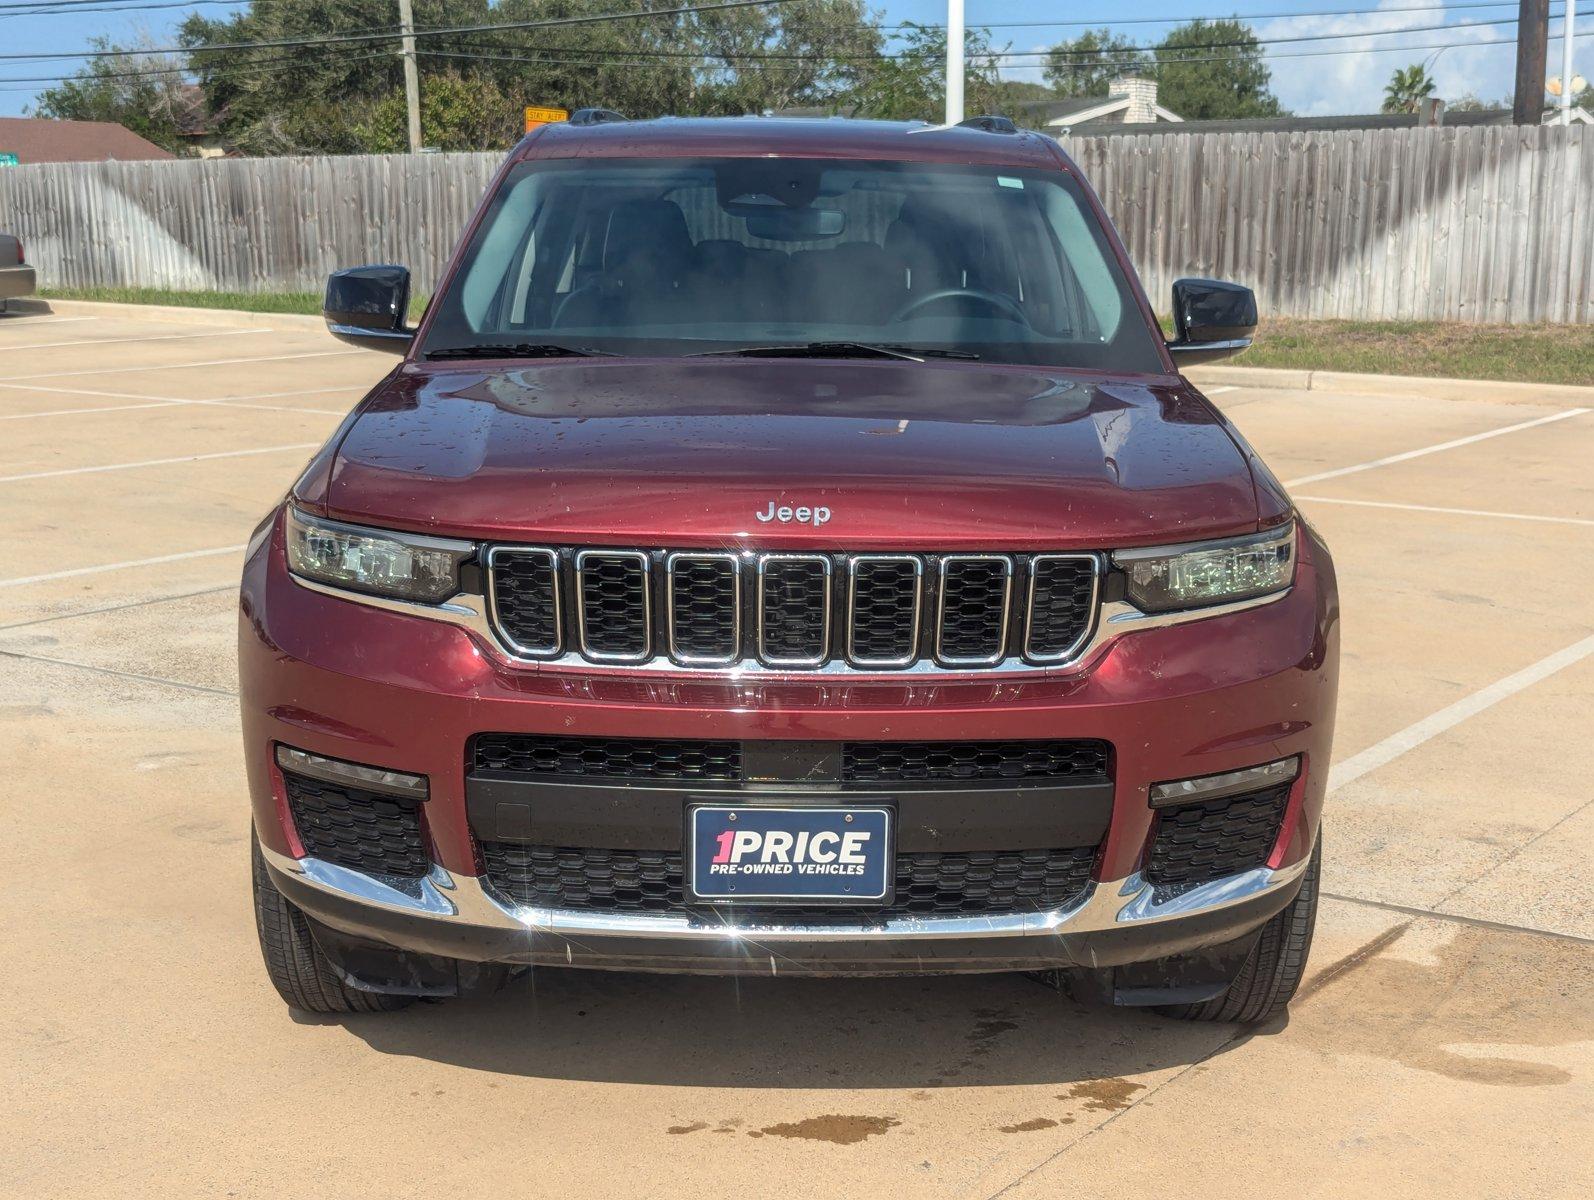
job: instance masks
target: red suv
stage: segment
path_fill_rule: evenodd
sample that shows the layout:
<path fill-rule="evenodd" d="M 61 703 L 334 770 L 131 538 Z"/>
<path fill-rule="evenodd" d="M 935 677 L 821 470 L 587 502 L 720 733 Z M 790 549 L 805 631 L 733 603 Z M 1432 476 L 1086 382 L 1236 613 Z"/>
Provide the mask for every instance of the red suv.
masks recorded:
<path fill-rule="evenodd" d="M 386 265 L 340 272 L 328 283 L 326 320 L 337 337 L 400 354 L 253 536 L 242 583 L 240 653 L 259 930 L 271 979 L 291 1006 L 333 1012 L 393 1009 L 413 998 L 478 994 L 533 966 L 784 975 L 1051 970 L 1076 993 L 1199 1019 L 1261 1020 L 1281 1009 L 1300 981 L 1316 910 L 1320 815 L 1334 718 L 1339 614 L 1329 553 L 1236 429 L 1180 375 L 1180 366 L 1244 348 L 1258 319 L 1248 289 L 1196 279 L 1174 285 L 1175 338 L 1167 342 L 1099 202 L 1055 141 L 987 117 L 958 126 L 759 119 L 628 121 L 600 110 L 532 133 L 507 157 L 417 326 L 407 328 L 408 272 Z"/>

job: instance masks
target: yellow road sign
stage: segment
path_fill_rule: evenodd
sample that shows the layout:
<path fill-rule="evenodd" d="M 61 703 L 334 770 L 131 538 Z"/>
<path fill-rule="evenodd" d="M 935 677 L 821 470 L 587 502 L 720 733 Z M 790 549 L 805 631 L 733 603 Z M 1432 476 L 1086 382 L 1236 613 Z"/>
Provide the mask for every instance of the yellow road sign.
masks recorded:
<path fill-rule="evenodd" d="M 534 128 L 543 124 L 567 121 L 570 115 L 567 109 L 554 107 L 526 106 L 524 110 L 525 130 L 528 132 Z"/>

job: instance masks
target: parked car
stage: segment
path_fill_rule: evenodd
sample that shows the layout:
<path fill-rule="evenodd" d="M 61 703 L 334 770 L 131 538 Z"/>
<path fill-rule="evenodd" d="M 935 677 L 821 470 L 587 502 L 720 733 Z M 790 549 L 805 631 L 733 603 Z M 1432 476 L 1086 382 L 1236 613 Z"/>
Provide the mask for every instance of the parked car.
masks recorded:
<path fill-rule="evenodd" d="M 1319 894 L 1320 820 L 1335 712 L 1339 615 L 1330 554 L 1244 438 L 1179 370 L 1247 346 L 1258 320 L 1252 293 L 1233 284 L 1186 279 L 1173 287 L 1176 338 L 1166 341 L 1100 203 L 1055 141 L 990 118 L 951 128 L 868 122 L 749 119 L 636 122 L 586 114 L 527 136 L 496 176 L 417 328 L 408 327 L 409 272 L 393 265 L 352 269 L 330 278 L 325 319 L 339 338 L 401 355 L 252 536 L 241 587 L 240 664 L 259 932 L 270 977 L 290 1006 L 324 1013 L 392 1009 L 413 998 L 482 993 L 530 966 L 781 975 L 1052 970 L 1077 993 L 1197 1019 L 1260 1021 L 1280 1011 L 1301 981 Z"/>
<path fill-rule="evenodd" d="M 8 234 L 0 233 L 0 311 L 4 311 L 5 303 L 11 299 L 31 295 L 35 289 L 35 270 L 25 262 L 23 246 L 19 238 Z"/>

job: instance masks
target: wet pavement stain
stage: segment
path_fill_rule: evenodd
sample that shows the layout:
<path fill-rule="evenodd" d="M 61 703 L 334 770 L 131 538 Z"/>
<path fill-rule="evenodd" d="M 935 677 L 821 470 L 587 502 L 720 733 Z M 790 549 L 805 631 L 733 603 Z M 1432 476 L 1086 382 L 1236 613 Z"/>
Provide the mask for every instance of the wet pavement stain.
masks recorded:
<path fill-rule="evenodd" d="M 1134 1093 L 1144 1089 L 1144 1085 L 1117 1078 L 1106 1078 L 1081 1082 L 1073 1084 L 1066 1093 L 1060 1094 L 1057 1098 L 1061 1100 L 1084 1100 L 1086 1111 L 1117 1112 L 1129 1107 Z"/>
<path fill-rule="evenodd" d="M 1291 1025 L 1309 1036 L 1313 1050 L 1328 1057 L 1359 1053 L 1466 1083 L 1507 1087 L 1559 1086 L 1572 1082 L 1572 1074 L 1558 1066 L 1511 1056 L 1512 1047 L 1550 1048 L 1594 1039 L 1594 948 L 1581 941 L 1462 925 L 1445 943 L 1416 950 L 1410 958 L 1387 953 L 1403 939 L 1387 943 L 1355 965 L 1356 1000 L 1351 1006 L 1306 1004 L 1292 1012 Z M 1344 971 L 1307 994 L 1329 993 L 1344 980 Z M 1406 936 L 1413 938 L 1425 923 L 1417 921 Z"/>
<path fill-rule="evenodd" d="M 1057 1127 L 1060 1123 L 1054 1119 L 1039 1117 L 1010 1125 L 999 1127 L 999 1132 L 1006 1134 L 1011 1134 L 1031 1132 Z"/>
<path fill-rule="evenodd" d="M 672 1135 L 683 1135 L 693 1133 L 708 1128 L 708 1122 L 699 1121 L 683 1125 L 674 1125 L 667 1128 L 666 1133 Z"/>
<path fill-rule="evenodd" d="M 843 1145 L 857 1144 L 873 1136 L 883 1134 L 901 1122 L 893 1117 L 830 1114 L 795 1122 L 775 1124 L 750 1132 L 750 1136 L 770 1136 L 820 1141 Z"/>

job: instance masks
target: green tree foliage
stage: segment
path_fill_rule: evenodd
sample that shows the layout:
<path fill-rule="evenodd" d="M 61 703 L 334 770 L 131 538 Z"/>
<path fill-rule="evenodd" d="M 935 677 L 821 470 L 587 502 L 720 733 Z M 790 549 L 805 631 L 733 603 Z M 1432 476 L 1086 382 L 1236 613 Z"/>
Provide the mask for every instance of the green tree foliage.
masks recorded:
<path fill-rule="evenodd" d="M 1417 112 L 1423 100 L 1431 96 L 1435 89 L 1435 83 L 1422 64 L 1413 64 L 1405 68 L 1396 69 L 1385 89 L 1382 111 L 1388 114 Z"/>
<path fill-rule="evenodd" d="M 1171 31 L 1155 50 L 1155 77 L 1159 84 L 1159 104 L 1186 119 L 1240 119 L 1282 115 L 1283 108 L 1270 90 L 1271 74 L 1252 28 L 1240 20 L 1228 19 L 1212 21 L 1196 19 Z"/>
<path fill-rule="evenodd" d="M 189 102 L 180 72 L 183 60 L 173 55 L 140 54 L 123 57 L 94 60 L 74 77 L 41 92 L 33 108 L 34 115 L 55 119 L 110 122 L 122 125 L 147 140 L 175 154 L 183 149 L 179 121 Z M 91 42 L 95 50 L 137 49 L 117 46 L 101 36 Z M 170 70 L 170 74 L 132 75 L 136 72 Z"/>
<path fill-rule="evenodd" d="M 1044 77 L 1057 96 L 1080 97 L 1106 95 L 1111 81 L 1121 76 L 1150 73 L 1155 66 L 1150 55 L 1136 48 L 1133 38 L 1117 34 L 1105 27 L 1084 32 L 1077 37 L 1060 43 L 1049 50 L 1043 71 Z"/>
<path fill-rule="evenodd" d="M 813 0 L 804 4 L 421 38 L 417 47 L 423 90 L 422 137 L 429 147 L 499 149 L 513 141 L 523 106 L 608 107 L 639 117 L 667 114 L 737 114 L 819 103 L 854 89 L 882 42 L 862 0 Z M 336 153 L 392 148 L 393 111 L 403 116 L 402 65 L 393 41 L 290 50 L 204 51 L 206 45 L 287 39 L 395 27 L 393 0 L 271 0 L 225 18 L 189 17 L 181 33 L 212 110 L 220 116 L 226 136 L 247 153 Z M 417 29 L 548 20 L 616 12 L 611 0 L 434 0 L 415 0 Z M 640 0 L 617 9 L 677 8 L 681 0 Z M 489 120 L 486 110 L 501 103 L 506 121 Z"/>
<path fill-rule="evenodd" d="M 907 23 L 899 35 L 901 43 L 864 70 L 843 108 L 852 115 L 879 119 L 941 121 L 945 113 L 946 35 L 944 29 Z M 1011 86 L 1003 83 L 986 31 L 970 28 L 965 34 L 965 111 L 969 113 L 994 113 L 1002 111 Z"/>
<path fill-rule="evenodd" d="M 1270 89 L 1271 75 L 1253 30 L 1241 20 L 1194 20 L 1173 29 L 1154 49 L 1138 50 L 1133 40 L 1101 27 L 1052 47 L 1045 69 L 1046 78 L 1060 96 L 1106 95 L 1110 81 L 1124 75 L 1139 75 L 1159 82 L 1159 104 L 1188 119 L 1230 119 L 1281 115 L 1282 108 Z"/>
<path fill-rule="evenodd" d="M 476 150 L 486 147 L 504 147 L 513 143 L 521 133 L 520 110 L 490 78 L 464 75 L 448 70 L 422 75 L 419 92 L 421 122 L 427 145 L 443 151 Z M 364 149 L 378 153 L 400 153 L 409 150 L 406 101 L 401 90 L 392 92 L 375 104 L 367 121 L 355 132 Z"/>

